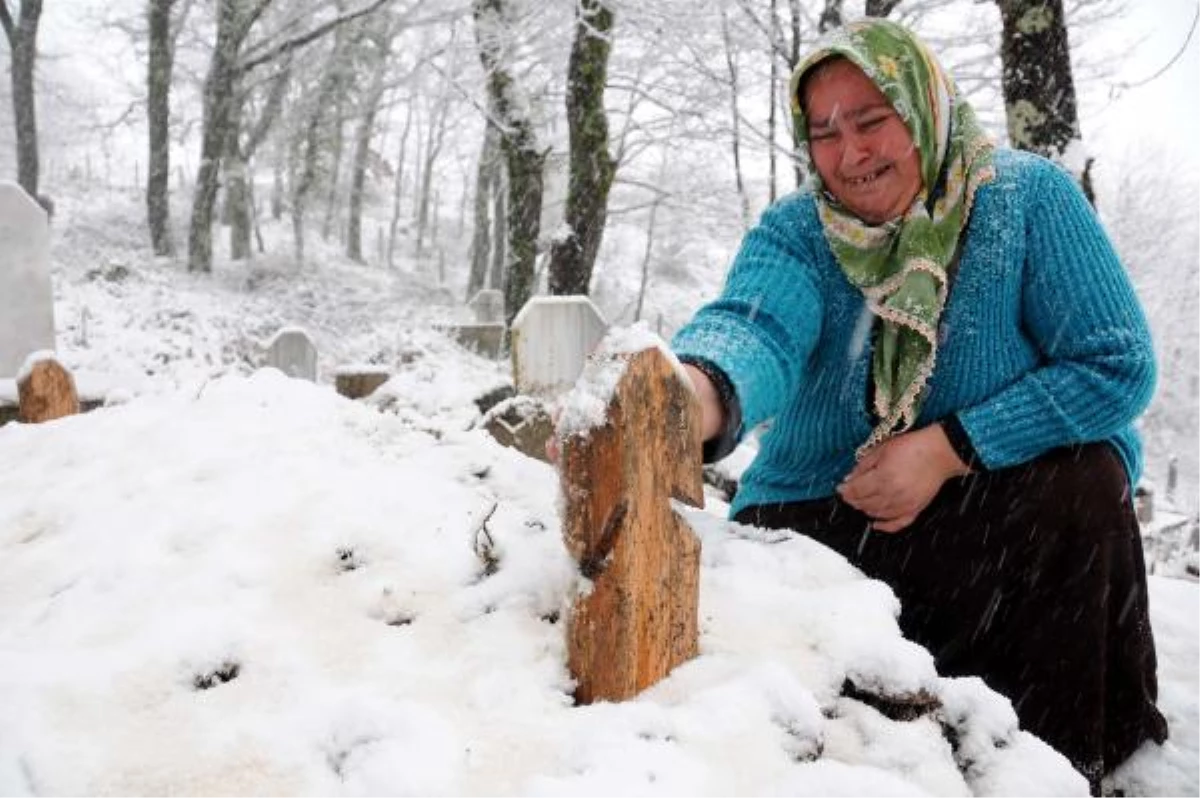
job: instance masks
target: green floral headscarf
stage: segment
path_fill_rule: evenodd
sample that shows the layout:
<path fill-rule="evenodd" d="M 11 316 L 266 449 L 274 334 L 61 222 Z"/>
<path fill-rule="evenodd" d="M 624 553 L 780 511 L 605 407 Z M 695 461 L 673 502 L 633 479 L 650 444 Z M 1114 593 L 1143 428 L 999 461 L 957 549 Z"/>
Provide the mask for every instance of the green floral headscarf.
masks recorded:
<path fill-rule="evenodd" d="M 882 320 L 874 351 L 873 369 L 875 410 L 880 420 L 859 453 L 913 426 L 919 412 L 925 387 L 936 362 L 938 325 L 947 295 L 947 270 L 955 255 L 977 188 L 992 179 L 992 142 L 978 123 L 972 109 L 926 46 L 902 26 L 883 19 L 866 19 L 848 24 L 825 35 L 796 69 L 791 79 L 790 92 L 796 142 L 815 185 L 820 218 L 828 241 L 846 277 L 863 292 L 871 310 Z M 840 56 L 859 67 L 882 92 L 905 123 L 918 149 L 923 186 L 905 215 L 880 225 L 869 225 L 846 210 L 824 189 L 812 163 L 801 93 L 805 76 L 819 63 Z"/>

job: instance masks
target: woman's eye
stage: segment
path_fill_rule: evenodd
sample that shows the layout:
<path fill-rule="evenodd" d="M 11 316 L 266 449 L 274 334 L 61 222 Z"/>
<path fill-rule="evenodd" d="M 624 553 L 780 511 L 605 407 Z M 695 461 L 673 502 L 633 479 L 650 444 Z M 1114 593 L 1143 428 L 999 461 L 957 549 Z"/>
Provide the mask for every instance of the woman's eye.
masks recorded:
<path fill-rule="evenodd" d="M 833 140 L 837 134 L 835 130 L 825 129 L 810 132 L 810 140 L 814 142 L 821 142 Z"/>
<path fill-rule="evenodd" d="M 887 121 L 888 117 L 884 116 L 873 117 L 863 120 L 860 124 L 860 129 L 868 131 L 875 130 L 882 126 Z"/>

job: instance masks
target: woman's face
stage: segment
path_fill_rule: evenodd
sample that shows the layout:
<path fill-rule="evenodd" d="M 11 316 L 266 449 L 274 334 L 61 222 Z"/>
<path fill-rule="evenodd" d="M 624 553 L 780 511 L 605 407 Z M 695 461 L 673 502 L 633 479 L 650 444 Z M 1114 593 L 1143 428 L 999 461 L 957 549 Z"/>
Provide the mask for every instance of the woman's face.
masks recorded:
<path fill-rule="evenodd" d="M 811 157 L 824 185 L 848 211 L 871 224 L 881 224 L 905 213 L 922 186 L 919 155 L 907 127 L 883 94 L 859 68 L 847 60 L 839 58 L 817 67 L 804 86 L 804 104 Z"/>

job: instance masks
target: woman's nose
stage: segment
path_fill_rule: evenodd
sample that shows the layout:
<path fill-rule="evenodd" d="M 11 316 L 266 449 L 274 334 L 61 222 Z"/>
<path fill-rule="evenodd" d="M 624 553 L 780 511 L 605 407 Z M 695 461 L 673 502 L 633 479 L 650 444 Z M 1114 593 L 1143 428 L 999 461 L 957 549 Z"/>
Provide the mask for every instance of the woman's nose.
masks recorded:
<path fill-rule="evenodd" d="M 843 136 L 842 162 L 844 166 L 855 165 L 863 162 L 870 158 L 870 150 L 866 138 L 851 132 L 845 132 Z"/>

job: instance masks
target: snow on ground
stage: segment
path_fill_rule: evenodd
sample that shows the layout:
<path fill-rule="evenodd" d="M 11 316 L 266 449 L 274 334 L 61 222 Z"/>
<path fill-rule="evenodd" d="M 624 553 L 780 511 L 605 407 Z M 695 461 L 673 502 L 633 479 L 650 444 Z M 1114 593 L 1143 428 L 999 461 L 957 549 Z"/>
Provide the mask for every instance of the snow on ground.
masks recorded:
<path fill-rule="evenodd" d="M 409 408 L 385 413 L 270 369 L 248 377 L 219 377 L 200 391 L 149 397 L 38 427 L 0 427 L 0 467 L 7 476 L 0 504 L 0 700 L 0 790 L 12 793 L 370 793 L 691 794 L 771 793 L 856 794 L 1082 793 L 1086 785 L 1055 752 L 1016 728 L 1011 708 L 975 680 L 938 680 L 928 653 L 899 637 L 891 591 L 862 577 L 835 554 L 803 539 L 767 538 L 697 511 L 691 515 L 703 544 L 701 656 L 632 702 L 574 708 L 565 663 L 563 617 L 581 584 L 561 542 L 556 474 L 549 467 L 494 444 L 482 430 L 464 430 Z M 839 692 L 845 679 L 897 695 L 927 689 L 947 704 L 938 717 L 896 722 Z M 501 565 L 490 577 L 476 551 L 481 521 L 495 505 L 487 529 Z M 959 727 L 961 769 L 938 721 Z"/>

